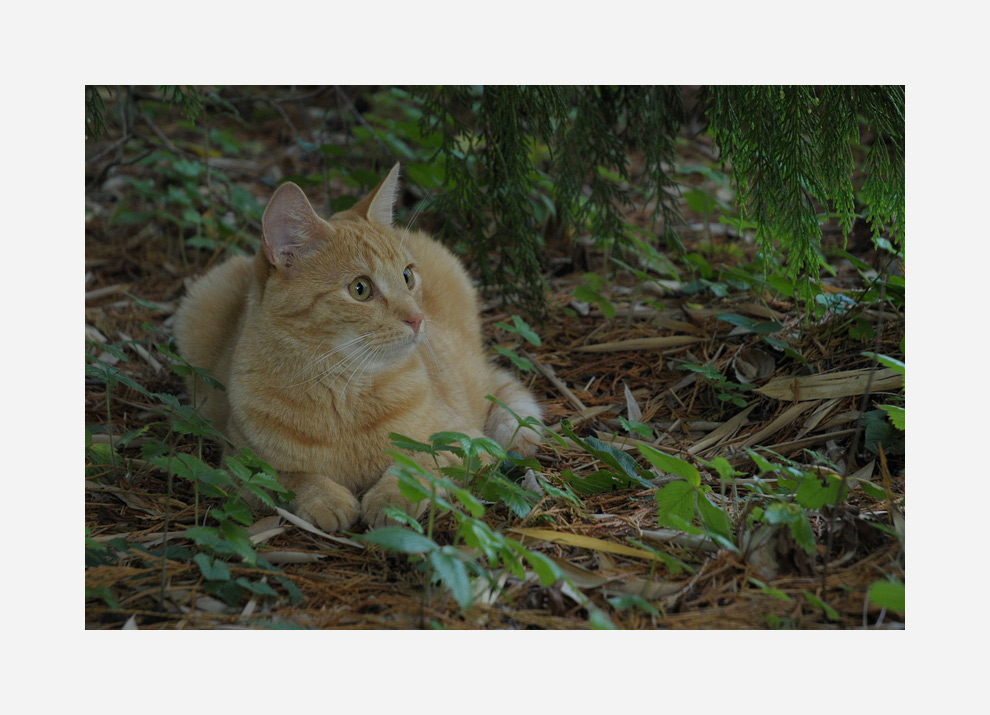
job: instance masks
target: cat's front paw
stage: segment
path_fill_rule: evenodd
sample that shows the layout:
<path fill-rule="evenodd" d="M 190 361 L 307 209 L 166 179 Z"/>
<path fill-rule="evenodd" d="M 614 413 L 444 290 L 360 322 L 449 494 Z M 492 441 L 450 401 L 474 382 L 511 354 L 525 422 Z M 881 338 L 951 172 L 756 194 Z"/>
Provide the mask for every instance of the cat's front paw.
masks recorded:
<path fill-rule="evenodd" d="M 396 507 L 417 518 L 422 514 L 426 506 L 425 500 L 415 504 L 403 496 L 399 489 L 397 477 L 388 473 L 363 496 L 360 506 L 362 522 L 372 529 L 388 524 L 397 523 L 387 516 L 386 508 L 390 506 Z"/>
<path fill-rule="evenodd" d="M 348 490 L 335 484 L 339 489 L 327 490 L 311 489 L 298 497 L 291 505 L 293 512 L 298 516 L 327 532 L 348 530 L 357 522 L 361 512 L 360 504 L 355 496 Z"/>

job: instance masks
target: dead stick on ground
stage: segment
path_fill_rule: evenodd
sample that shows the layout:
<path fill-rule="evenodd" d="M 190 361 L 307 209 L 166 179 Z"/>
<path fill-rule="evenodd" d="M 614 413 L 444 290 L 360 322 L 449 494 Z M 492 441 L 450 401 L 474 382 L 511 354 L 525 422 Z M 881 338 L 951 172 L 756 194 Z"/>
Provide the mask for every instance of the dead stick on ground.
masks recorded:
<path fill-rule="evenodd" d="M 539 362 L 536 357 L 525 350 L 520 350 L 523 356 L 532 362 L 538 371 L 559 390 L 564 397 L 580 412 L 584 412 L 587 408 L 575 394 L 568 388 L 564 382 L 557 378 L 552 368 Z"/>

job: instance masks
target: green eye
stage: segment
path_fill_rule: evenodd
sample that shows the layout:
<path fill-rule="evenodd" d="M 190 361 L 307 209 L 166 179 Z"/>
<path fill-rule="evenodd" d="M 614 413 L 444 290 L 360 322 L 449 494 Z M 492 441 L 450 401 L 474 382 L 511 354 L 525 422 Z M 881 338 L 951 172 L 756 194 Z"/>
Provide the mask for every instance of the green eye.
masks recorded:
<path fill-rule="evenodd" d="M 372 285 L 369 279 L 365 277 L 360 277 L 352 281 L 348 287 L 349 294 L 356 300 L 364 302 L 372 296 Z"/>
<path fill-rule="evenodd" d="M 403 276 L 407 287 L 412 288 L 414 284 L 414 275 L 411 267 L 406 267 L 403 272 Z"/>

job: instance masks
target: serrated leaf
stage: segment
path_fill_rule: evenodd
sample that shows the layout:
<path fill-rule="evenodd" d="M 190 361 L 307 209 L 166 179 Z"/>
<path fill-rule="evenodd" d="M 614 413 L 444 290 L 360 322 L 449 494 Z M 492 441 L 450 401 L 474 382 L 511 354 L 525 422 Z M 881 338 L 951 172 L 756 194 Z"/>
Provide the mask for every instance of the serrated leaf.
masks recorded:
<path fill-rule="evenodd" d="M 423 443 L 412 439 L 403 435 L 395 433 L 390 433 L 389 438 L 392 445 L 398 449 L 414 452 L 434 453 L 434 449 L 432 445 Z"/>
<path fill-rule="evenodd" d="M 803 508 L 819 511 L 826 505 L 835 504 L 841 487 L 841 481 L 837 478 L 829 478 L 827 485 L 823 485 L 817 475 L 806 475 L 798 487 L 794 497 Z"/>
<path fill-rule="evenodd" d="M 495 352 L 507 358 L 518 368 L 523 371 L 535 371 L 535 365 L 528 359 L 518 355 L 511 349 L 496 345 L 492 346 L 492 348 Z"/>
<path fill-rule="evenodd" d="M 879 408 L 887 413 L 891 423 L 899 430 L 904 431 L 905 429 L 905 408 L 900 406 L 892 405 L 880 405 Z"/>
<path fill-rule="evenodd" d="M 458 552 L 450 547 L 430 551 L 427 558 L 437 577 L 449 590 L 462 609 L 469 607 L 472 601 L 471 584 L 464 564 Z"/>
<path fill-rule="evenodd" d="M 203 553 L 198 553 L 193 558 L 194 563 L 198 565 L 204 577 L 208 580 L 229 580 L 231 576 L 229 566 L 224 562 L 220 560 Z"/>
<path fill-rule="evenodd" d="M 676 528 L 680 528 L 682 522 L 689 522 L 694 518 L 695 508 L 694 503 L 696 490 L 686 481 L 674 481 L 657 490 L 655 497 L 658 504 L 658 525 Z M 671 521 L 674 516 L 678 517 L 681 521 Z"/>

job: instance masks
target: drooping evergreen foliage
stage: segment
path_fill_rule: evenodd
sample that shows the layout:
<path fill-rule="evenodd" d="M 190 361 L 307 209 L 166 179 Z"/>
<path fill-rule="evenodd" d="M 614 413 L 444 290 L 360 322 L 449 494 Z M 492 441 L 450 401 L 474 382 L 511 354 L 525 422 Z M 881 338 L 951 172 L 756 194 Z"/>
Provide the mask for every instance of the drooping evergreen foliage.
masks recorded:
<path fill-rule="evenodd" d="M 647 207 L 655 221 L 652 232 L 669 250 L 680 248 L 676 146 L 688 134 L 683 88 L 664 86 L 443 86 L 381 92 L 405 118 L 417 116 L 420 130 L 371 116 L 375 126 L 354 127 L 346 134 L 348 145 L 323 144 L 315 136 L 300 145 L 323 162 L 322 181 L 329 175 L 328 161 L 336 162 L 340 176 L 374 182 L 377 173 L 350 171 L 351 140 L 364 131 L 393 154 L 381 163 L 403 160 L 411 183 L 419 182 L 429 195 L 427 210 L 446 219 L 442 238 L 466 245 L 484 283 L 498 287 L 504 300 L 538 318 L 545 311 L 544 242 L 548 226 L 565 227 L 577 235 L 589 234 L 603 247 L 626 242 L 631 228 L 624 220 L 625 209 L 634 203 Z M 787 258 L 794 280 L 817 280 L 822 221 L 833 219 L 848 233 L 857 217 L 866 218 L 875 239 L 884 236 L 898 243 L 904 236 L 904 88 L 900 86 L 716 86 L 701 89 L 690 131 L 709 131 L 717 154 L 734 183 L 740 226 L 749 226 L 767 254 Z M 201 112 L 237 112 L 218 92 L 188 87 L 159 87 L 160 98 L 192 121 Z M 108 115 L 100 87 L 86 87 L 86 133 L 95 140 L 105 131 Z M 417 148 L 396 150 L 405 140 Z"/>
<path fill-rule="evenodd" d="M 708 112 L 712 134 L 724 161 L 730 162 L 739 205 L 744 215 L 755 223 L 757 238 L 768 247 L 778 245 L 790 252 L 789 257 L 794 276 L 806 271 L 817 277 L 818 245 L 821 234 L 819 212 L 831 207 L 846 234 L 851 228 L 856 215 L 854 177 L 858 170 L 852 149 L 861 139 L 861 130 L 875 134 L 866 155 L 865 178 L 860 189 L 874 237 L 888 231 L 891 239 L 902 240 L 904 232 L 904 88 L 829 86 L 818 89 L 810 87 L 713 87 L 710 91 L 712 100 Z"/>
<path fill-rule="evenodd" d="M 620 213 L 636 189 L 646 205 L 652 205 L 659 235 L 676 247 L 676 182 L 673 175 L 674 146 L 685 116 L 679 87 L 539 87 L 440 87 L 423 91 L 425 128 L 445 134 L 438 156 L 446 168 L 448 189 L 434 205 L 445 213 L 460 238 L 467 241 L 486 281 L 506 288 L 506 298 L 537 315 L 542 311 L 544 291 L 540 261 L 541 237 L 530 206 L 535 195 L 550 195 L 560 221 L 578 226 L 604 245 L 624 240 L 627 230 Z M 755 226 L 756 237 L 766 249 L 786 253 L 793 276 L 817 279 L 822 220 L 832 213 L 846 233 L 851 229 L 859 201 L 876 238 L 883 234 L 898 242 L 904 235 L 904 87 L 796 86 L 707 87 L 702 106 L 721 161 L 731 168 L 742 218 Z M 643 169 L 634 175 L 628 157 L 635 152 L 642 156 Z M 854 146 L 866 144 L 865 166 L 857 166 Z"/>

